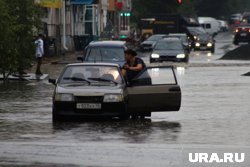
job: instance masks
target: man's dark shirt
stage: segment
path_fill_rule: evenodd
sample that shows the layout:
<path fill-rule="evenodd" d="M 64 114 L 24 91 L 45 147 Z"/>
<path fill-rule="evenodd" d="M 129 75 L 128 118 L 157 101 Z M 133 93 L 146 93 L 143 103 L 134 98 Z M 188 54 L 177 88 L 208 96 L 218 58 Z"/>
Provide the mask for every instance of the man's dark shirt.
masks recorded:
<path fill-rule="evenodd" d="M 131 80 L 135 78 L 146 66 L 144 62 L 141 58 L 135 57 L 135 61 L 133 65 L 129 67 L 135 67 L 139 64 L 141 64 L 143 68 L 141 68 L 143 69 L 139 71 L 129 70 L 127 68 L 126 72 L 127 78 L 130 83 L 131 81 Z M 128 63 L 125 64 L 130 65 Z"/>

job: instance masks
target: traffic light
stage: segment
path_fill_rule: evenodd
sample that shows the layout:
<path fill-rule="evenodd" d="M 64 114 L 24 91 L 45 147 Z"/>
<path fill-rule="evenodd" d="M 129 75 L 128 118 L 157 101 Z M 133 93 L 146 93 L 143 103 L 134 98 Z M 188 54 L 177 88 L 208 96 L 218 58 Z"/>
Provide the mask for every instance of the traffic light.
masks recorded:
<path fill-rule="evenodd" d="M 177 2 L 180 6 L 182 4 L 182 0 L 177 0 Z"/>
<path fill-rule="evenodd" d="M 123 12 L 119 14 L 121 15 L 120 16 L 130 17 L 131 15 L 131 13 L 129 12 Z"/>

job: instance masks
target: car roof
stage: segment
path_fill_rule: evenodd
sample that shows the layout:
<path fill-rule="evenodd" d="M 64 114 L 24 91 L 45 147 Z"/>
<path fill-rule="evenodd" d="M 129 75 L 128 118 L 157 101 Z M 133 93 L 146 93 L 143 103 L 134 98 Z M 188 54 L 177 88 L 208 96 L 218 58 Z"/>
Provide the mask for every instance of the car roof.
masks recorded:
<path fill-rule="evenodd" d="M 167 35 L 171 37 L 172 36 L 179 36 L 179 37 L 183 36 L 187 37 L 188 36 L 184 33 L 171 33 Z"/>
<path fill-rule="evenodd" d="M 119 68 L 119 65 L 116 63 L 110 63 L 96 62 L 97 63 L 92 62 L 94 63 L 90 62 L 87 63 L 85 62 L 81 63 L 74 63 L 66 65 L 67 67 L 70 66 L 95 66 L 93 65 L 98 66 L 114 66 Z"/>
<path fill-rule="evenodd" d="M 158 40 L 160 41 L 182 41 L 177 37 L 167 37 L 165 38 Z"/>
<path fill-rule="evenodd" d="M 164 36 L 168 34 L 166 34 L 154 34 L 151 36 Z"/>
<path fill-rule="evenodd" d="M 93 65 L 102 66 L 114 66 L 118 67 L 120 66 L 116 63 L 111 63 L 97 62 L 92 62 L 94 63 L 90 62 L 85 62 L 81 63 L 75 63 L 67 64 L 67 66 L 89 66 Z"/>
<path fill-rule="evenodd" d="M 95 46 L 113 46 L 120 47 L 125 46 L 125 43 L 127 42 L 123 41 L 110 41 L 112 40 L 108 41 L 109 40 L 105 41 L 91 41 L 93 42 L 89 43 L 89 46 L 92 46 L 90 47 Z"/>
<path fill-rule="evenodd" d="M 239 24 L 236 28 L 248 27 L 249 29 L 250 25 L 250 24 Z"/>

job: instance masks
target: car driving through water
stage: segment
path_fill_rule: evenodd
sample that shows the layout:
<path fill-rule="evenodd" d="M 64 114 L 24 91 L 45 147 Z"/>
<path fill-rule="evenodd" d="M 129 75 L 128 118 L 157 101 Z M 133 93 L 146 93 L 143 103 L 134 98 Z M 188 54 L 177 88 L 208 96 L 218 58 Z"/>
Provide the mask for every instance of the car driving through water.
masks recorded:
<path fill-rule="evenodd" d="M 55 86 L 53 97 L 52 117 L 54 122 L 73 116 L 78 117 L 94 117 L 98 116 L 105 117 L 117 117 L 121 119 L 127 119 L 131 116 L 137 116 L 144 117 L 151 116 L 151 112 L 160 111 L 179 111 L 181 104 L 181 90 L 176 78 L 174 70 L 172 66 L 152 67 L 145 68 L 136 78 L 132 80 L 131 84 L 128 84 L 122 75 L 121 70 L 118 64 L 110 63 L 77 63 L 73 64 L 70 64 L 65 67 L 61 73 L 58 79 L 49 79 L 49 82 L 53 83 Z"/>

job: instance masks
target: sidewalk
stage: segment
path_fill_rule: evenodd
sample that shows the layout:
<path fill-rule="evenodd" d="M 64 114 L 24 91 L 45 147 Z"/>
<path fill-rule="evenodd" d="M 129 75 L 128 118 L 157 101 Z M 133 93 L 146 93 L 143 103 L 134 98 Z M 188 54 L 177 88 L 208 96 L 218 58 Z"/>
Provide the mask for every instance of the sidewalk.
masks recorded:
<path fill-rule="evenodd" d="M 55 56 L 49 57 L 44 57 L 43 62 L 43 64 L 67 64 L 80 62 L 77 59 L 77 57 L 81 57 L 83 54 L 83 52 L 81 51 L 74 51 L 76 52 L 71 52 L 67 53 L 64 55 Z"/>

